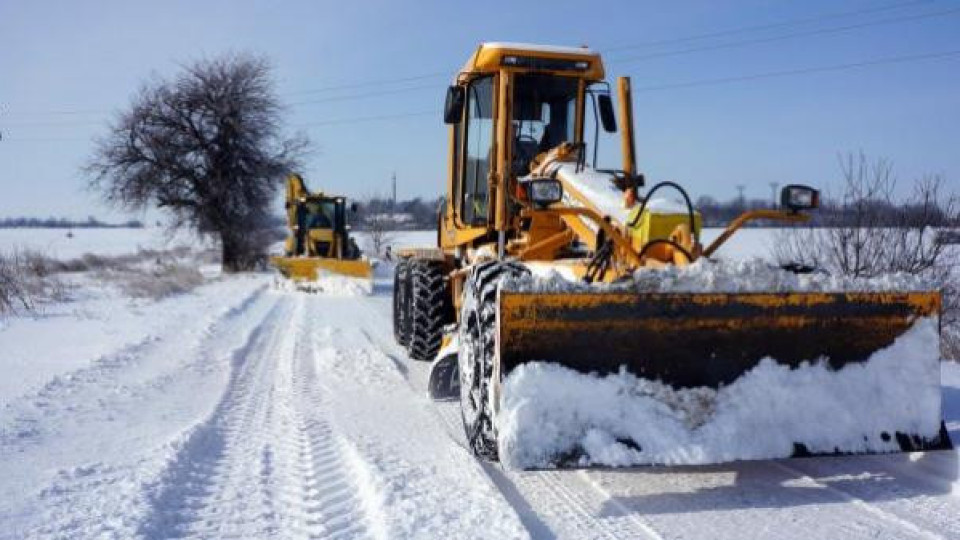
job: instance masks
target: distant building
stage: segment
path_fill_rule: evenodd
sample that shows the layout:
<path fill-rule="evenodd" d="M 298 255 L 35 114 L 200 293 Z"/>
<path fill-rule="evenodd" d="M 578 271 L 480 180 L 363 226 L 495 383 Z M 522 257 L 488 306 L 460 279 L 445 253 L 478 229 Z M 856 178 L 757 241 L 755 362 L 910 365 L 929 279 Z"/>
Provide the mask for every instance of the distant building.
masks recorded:
<path fill-rule="evenodd" d="M 391 228 L 403 228 L 411 226 L 415 223 L 415 218 L 413 214 L 404 212 L 397 212 L 393 213 L 387 212 L 382 213 L 377 213 L 365 216 L 363 220 L 366 225 L 379 224 Z"/>

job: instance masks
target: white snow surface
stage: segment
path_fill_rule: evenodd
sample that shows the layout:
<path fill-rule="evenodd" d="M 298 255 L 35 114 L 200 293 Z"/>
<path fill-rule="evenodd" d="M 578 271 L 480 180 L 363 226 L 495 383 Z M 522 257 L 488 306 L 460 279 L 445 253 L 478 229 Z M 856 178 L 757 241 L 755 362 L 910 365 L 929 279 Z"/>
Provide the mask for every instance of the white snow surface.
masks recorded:
<path fill-rule="evenodd" d="M 30 249 L 60 260 L 76 258 L 88 253 L 104 256 L 113 256 L 134 254 L 141 250 L 164 250 L 183 246 L 195 248 L 207 247 L 210 243 L 187 232 L 180 232 L 173 234 L 161 227 L 147 227 L 143 228 L 87 228 L 65 229 L 27 228 L 0 228 L 0 254 L 19 249 Z"/>
<path fill-rule="evenodd" d="M 517 50 L 535 52 L 542 52 L 568 54 L 597 54 L 588 48 L 582 47 L 548 45 L 514 42 L 487 42 L 482 44 L 484 47 L 493 48 Z"/>
<path fill-rule="evenodd" d="M 626 223 L 630 210 L 624 207 L 623 193 L 611 183 L 612 175 L 597 171 L 589 167 L 578 170 L 577 164 L 567 163 L 558 163 L 550 168 L 551 172 L 555 171 L 558 178 L 565 183 L 570 185 L 584 197 L 603 214 L 608 215 L 620 223 Z"/>
<path fill-rule="evenodd" d="M 465 439 L 457 401 L 432 403 L 425 398 L 429 364 L 410 360 L 393 341 L 391 328 L 390 263 L 376 267 L 372 295 L 292 294 L 271 289 L 272 275 L 224 276 L 191 291 L 159 300 L 133 299 L 91 277 L 83 279 L 73 301 L 46 305 L 36 314 L 0 315 L 0 539 L 107 538 L 395 538 L 694 539 L 737 540 L 834 538 L 884 540 L 960 538 L 960 460 L 956 451 L 791 460 L 759 460 L 700 466 L 520 471 L 475 460 Z M 960 442 L 960 365 L 941 364 L 944 419 L 954 441 Z M 90 238 L 70 250 L 51 249 L 48 254 L 66 259 L 88 252 L 103 254 L 136 253 L 143 237 L 120 230 L 115 242 Z M 722 253 L 735 260 L 764 254 L 771 232 L 751 229 L 738 234 Z M 18 230 L 0 237 L 0 249 L 45 241 L 35 230 Z M 393 234 L 392 245 L 432 245 L 435 231 Z M 593 436 L 591 445 L 603 446 L 603 437 Z"/>
<path fill-rule="evenodd" d="M 873 354 L 866 362 L 832 370 L 824 363 L 815 361 L 793 369 L 767 358 L 734 382 L 717 390 L 705 388 L 676 389 L 661 383 L 638 378 L 626 372 L 604 376 L 578 373 L 555 364 L 540 362 L 523 364 L 512 371 L 505 380 L 498 423 L 500 456 L 505 465 L 517 468 L 553 467 L 561 456 L 577 453 L 580 465 L 705 464 L 729 461 L 790 457 L 794 442 L 802 442 L 812 452 L 891 452 L 899 449 L 892 434 L 899 432 L 933 438 L 938 432 L 941 419 L 939 350 L 936 318 L 921 319 L 889 347 Z"/>
<path fill-rule="evenodd" d="M 387 321 L 365 298 L 283 292 L 271 289 L 269 274 L 250 278 L 225 278 L 190 293 L 155 303 L 129 303 L 119 298 L 105 305 L 83 304 L 87 321 L 75 333 L 63 334 L 77 321 L 72 315 L 35 320 L 17 318 L 0 331 L 0 366 L 8 380 L 30 382 L 5 384 L 0 418 L 0 538 L 435 538 L 448 537 L 527 538 L 527 534 L 516 514 L 465 447 L 450 442 L 429 401 L 406 383 L 404 363 L 388 345 Z M 35 370 L 30 358 L 45 358 L 44 370 Z M 11 345 L 22 351 L 12 363 Z"/>
<path fill-rule="evenodd" d="M 799 274 L 781 269 L 760 258 L 742 260 L 730 259 L 707 260 L 701 259 L 685 267 L 669 266 L 662 269 L 638 269 L 630 280 L 613 284 L 587 284 L 573 278 L 567 273 L 541 271 L 529 276 L 523 276 L 505 282 L 504 286 L 512 290 L 531 292 L 592 291 L 685 292 L 693 293 L 784 292 L 825 292 L 918 291 L 931 290 L 931 285 L 921 277 L 906 273 L 890 274 L 874 278 L 857 278 L 819 273 Z"/>

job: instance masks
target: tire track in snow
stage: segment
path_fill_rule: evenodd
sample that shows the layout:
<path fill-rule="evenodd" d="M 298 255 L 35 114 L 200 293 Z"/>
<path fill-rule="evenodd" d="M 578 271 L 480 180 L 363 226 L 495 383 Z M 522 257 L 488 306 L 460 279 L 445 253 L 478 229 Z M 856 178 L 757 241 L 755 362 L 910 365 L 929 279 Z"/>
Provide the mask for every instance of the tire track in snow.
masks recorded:
<path fill-rule="evenodd" d="M 809 486 L 828 490 L 860 509 L 883 520 L 908 531 L 913 534 L 931 540 L 946 540 L 947 538 L 939 533 L 921 526 L 916 523 L 897 514 L 886 510 L 857 496 L 849 490 L 840 488 L 834 483 L 819 481 L 805 471 L 803 465 L 799 467 L 790 466 L 781 461 L 769 461 L 770 464 L 791 474 L 797 475 L 802 482 Z"/>
<path fill-rule="evenodd" d="M 167 393 L 196 382 L 190 371 L 212 372 L 223 368 L 228 356 L 221 347 L 250 342 L 255 322 L 273 305 L 261 286 L 234 296 L 226 309 L 209 312 L 198 326 L 183 330 L 181 319 L 172 319 L 147 337 L 105 355 L 88 366 L 58 376 L 35 393 L 18 398 L 16 407 L 0 413 L 0 424 L 7 426 L 39 421 L 43 429 L 0 441 L 0 454 L 22 454 L 21 469 L 39 468 L 46 477 L 33 492 L 29 488 L 20 494 L 21 510 L 0 507 L 0 522 L 15 516 L 19 523 L 6 525 L 13 530 L 0 531 L 0 538 L 26 538 L 131 537 L 138 524 L 143 484 L 154 481 L 161 468 L 157 447 L 122 454 L 123 459 L 110 459 L 111 446 L 104 443 L 114 436 L 123 443 L 140 438 L 140 433 L 126 433 L 126 425 L 149 425 L 153 418 L 182 411 L 175 403 L 157 401 Z M 51 453 L 61 454 L 52 467 L 42 459 Z M 125 414 L 144 411 L 151 413 L 134 421 Z M 191 352 L 186 361 L 176 362 L 187 349 Z M 43 405 L 31 412 L 30 405 Z M 241 323 L 236 319 L 242 314 L 246 319 Z"/>
<path fill-rule="evenodd" d="M 171 465 L 167 476 L 152 499 L 152 513 L 140 530 L 146 538 L 202 537 L 369 538 L 368 522 L 344 457 L 342 445 L 324 415 L 324 404 L 312 355 L 313 345 L 301 295 L 283 302 L 260 327 L 261 334 L 242 357 L 220 405 L 207 421 L 196 428 Z"/>
<path fill-rule="evenodd" d="M 504 469 L 500 464 L 483 462 L 481 467 L 517 513 L 533 539 L 597 539 L 616 540 L 627 538 L 663 540 L 656 530 L 636 514 L 621 506 L 613 513 L 600 510 L 610 499 L 609 495 L 593 483 L 580 471 L 515 471 Z M 451 439 L 467 451 L 472 453 L 465 441 L 458 405 L 450 403 L 436 403 L 436 412 Z M 571 488 L 572 482 L 578 489 Z"/>
<path fill-rule="evenodd" d="M 240 485 L 244 479 L 251 479 L 241 467 L 253 463 L 263 466 L 262 455 L 247 456 L 242 443 L 248 440 L 247 433 L 253 426 L 257 388 L 250 388 L 264 379 L 269 361 L 265 359 L 279 337 L 281 321 L 290 315 L 281 302 L 276 306 L 257 329 L 244 350 L 240 351 L 234 359 L 234 369 L 223 397 L 211 416 L 193 429 L 168 466 L 166 472 L 148 497 L 150 512 L 138 531 L 146 538 L 171 538 L 191 536 L 193 525 L 208 526 L 212 536 L 226 536 L 236 531 L 214 528 L 224 520 L 225 514 L 247 505 L 246 496 L 255 497 L 260 491 L 250 484 Z M 231 487 L 240 491 L 225 492 L 224 487 Z"/>
<path fill-rule="evenodd" d="M 145 335 L 140 339 L 92 361 L 90 365 L 56 376 L 34 392 L 19 397 L 0 407 L 0 451 L 33 443 L 43 434 L 38 416 L 75 415 L 82 409 L 89 409 L 92 402 L 98 408 L 104 408 L 103 398 L 82 399 L 86 392 L 96 391 L 109 385 L 111 399 L 134 398 L 152 388 L 159 387 L 177 377 L 177 372 L 158 373 L 141 381 L 126 381 L 122 379 L 125 372 L 142 364 L 151 355 L 169 345 L 164 339 L 166 332 L 162 332 Z M 227 307 L 207 320 L 201 328 L 188 335 L 188 339 L 194 339 L 197 347 L 201 347 L 234 318 L 244 313 L 262 296 L 267 287 L 261 286 L 252 291 L 235 305 Z M 209 369 L 210 359 L 206 354 L 198 354 L 192 367 L 199 366 L 203 369 Z"/>
<path fill-rule="evenodd" d="M 346 442 L 337 435 L 329 419 L 325 414 L 329 407 L 325 400 L 325 389 L 321 381 L 316 358 L 318 342 L 323 338 L 330 339 L 329 328 L 321 335 L 307 325 L 308 318 L 303 316 L 298 334 L 307 342 L 304 350 L 295 355 L 298 374 L 295 389 L 298 397 L 296 401 L 305 451 L 302 462 L 307 464 L 305 474 L 314 523 L 320 525 L 321 533 L 318 537 L 339 539 L 358 538 L 368 538 L 376 536 L 371 525 L 371 518 L 364 506 L 364 500 L 360 495 L 361 489 L 348 458 L 351 451 Z"/>

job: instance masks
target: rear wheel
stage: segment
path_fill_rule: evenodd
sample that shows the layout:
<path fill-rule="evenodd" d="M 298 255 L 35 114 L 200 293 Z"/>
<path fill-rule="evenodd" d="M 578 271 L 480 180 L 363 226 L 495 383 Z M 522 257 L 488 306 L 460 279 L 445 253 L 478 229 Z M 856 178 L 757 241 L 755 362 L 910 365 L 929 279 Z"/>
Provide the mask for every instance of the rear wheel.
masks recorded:
<path fill-rule="evenodd" d="M 395 339 L 399 345 L 406 347 L 409 343 L 410 339 L 409 322 L 409 308 L 410 304 L 409 299 L 410 294 L 409 263 L 407 259 L 402 259 L 396 265 L 394 274 L 393 303 L 393 327 Z"/>
<path fill-rule="evenodd" d="M 525 275 L 529 271 L 519 264 L 495 261 L 478 264 L 472 271 L 465 285 L 461 311 L 459 369 L 461 411 L 466 437 L 475 455 L 488 460 L 498 460 L 497 440 L 490 394 L 494 368 L 497 301 L 497 294 L 500 284 L 505 278 Z"/>
<path fill-rule="evenodd" d="M 409 294 L 410 307 L 409 312 L 409 338 L 408 351 L 412 359 L 432 361 L 441 348 L 443 333 L 443 327 L 453 321 L 453 315 L 450 295 L 446 286 L 444 266 L 441 262 L 429 260 L 412 259 L 409 264 L 410 283 Z"/>

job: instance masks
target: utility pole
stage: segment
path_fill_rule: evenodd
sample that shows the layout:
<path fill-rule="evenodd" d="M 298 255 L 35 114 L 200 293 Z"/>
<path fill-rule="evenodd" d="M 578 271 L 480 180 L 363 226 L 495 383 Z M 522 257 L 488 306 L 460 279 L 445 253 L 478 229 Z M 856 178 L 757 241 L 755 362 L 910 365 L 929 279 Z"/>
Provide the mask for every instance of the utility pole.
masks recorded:
<path fill-rule="evenodd" d="M 741 208 L 745 208 L 745 198 L 744 194 L 746 185 L 742 184 L 735 185 L 739 193 L 738 198 L 738 202 Z"/>
<path fill-rule="evenodd" d="M 778 205 L 777 190 L 780 184 L 776 182 L 769 182 L 772 192 L 772 204 L 775 209 Z"/>
<path fill-rule="evenodd" d="M 397 187 L 396 174 L 395 171 L 392 175 L 392 205 L 391 210 L 396 213 L 397 203 Z"/>

